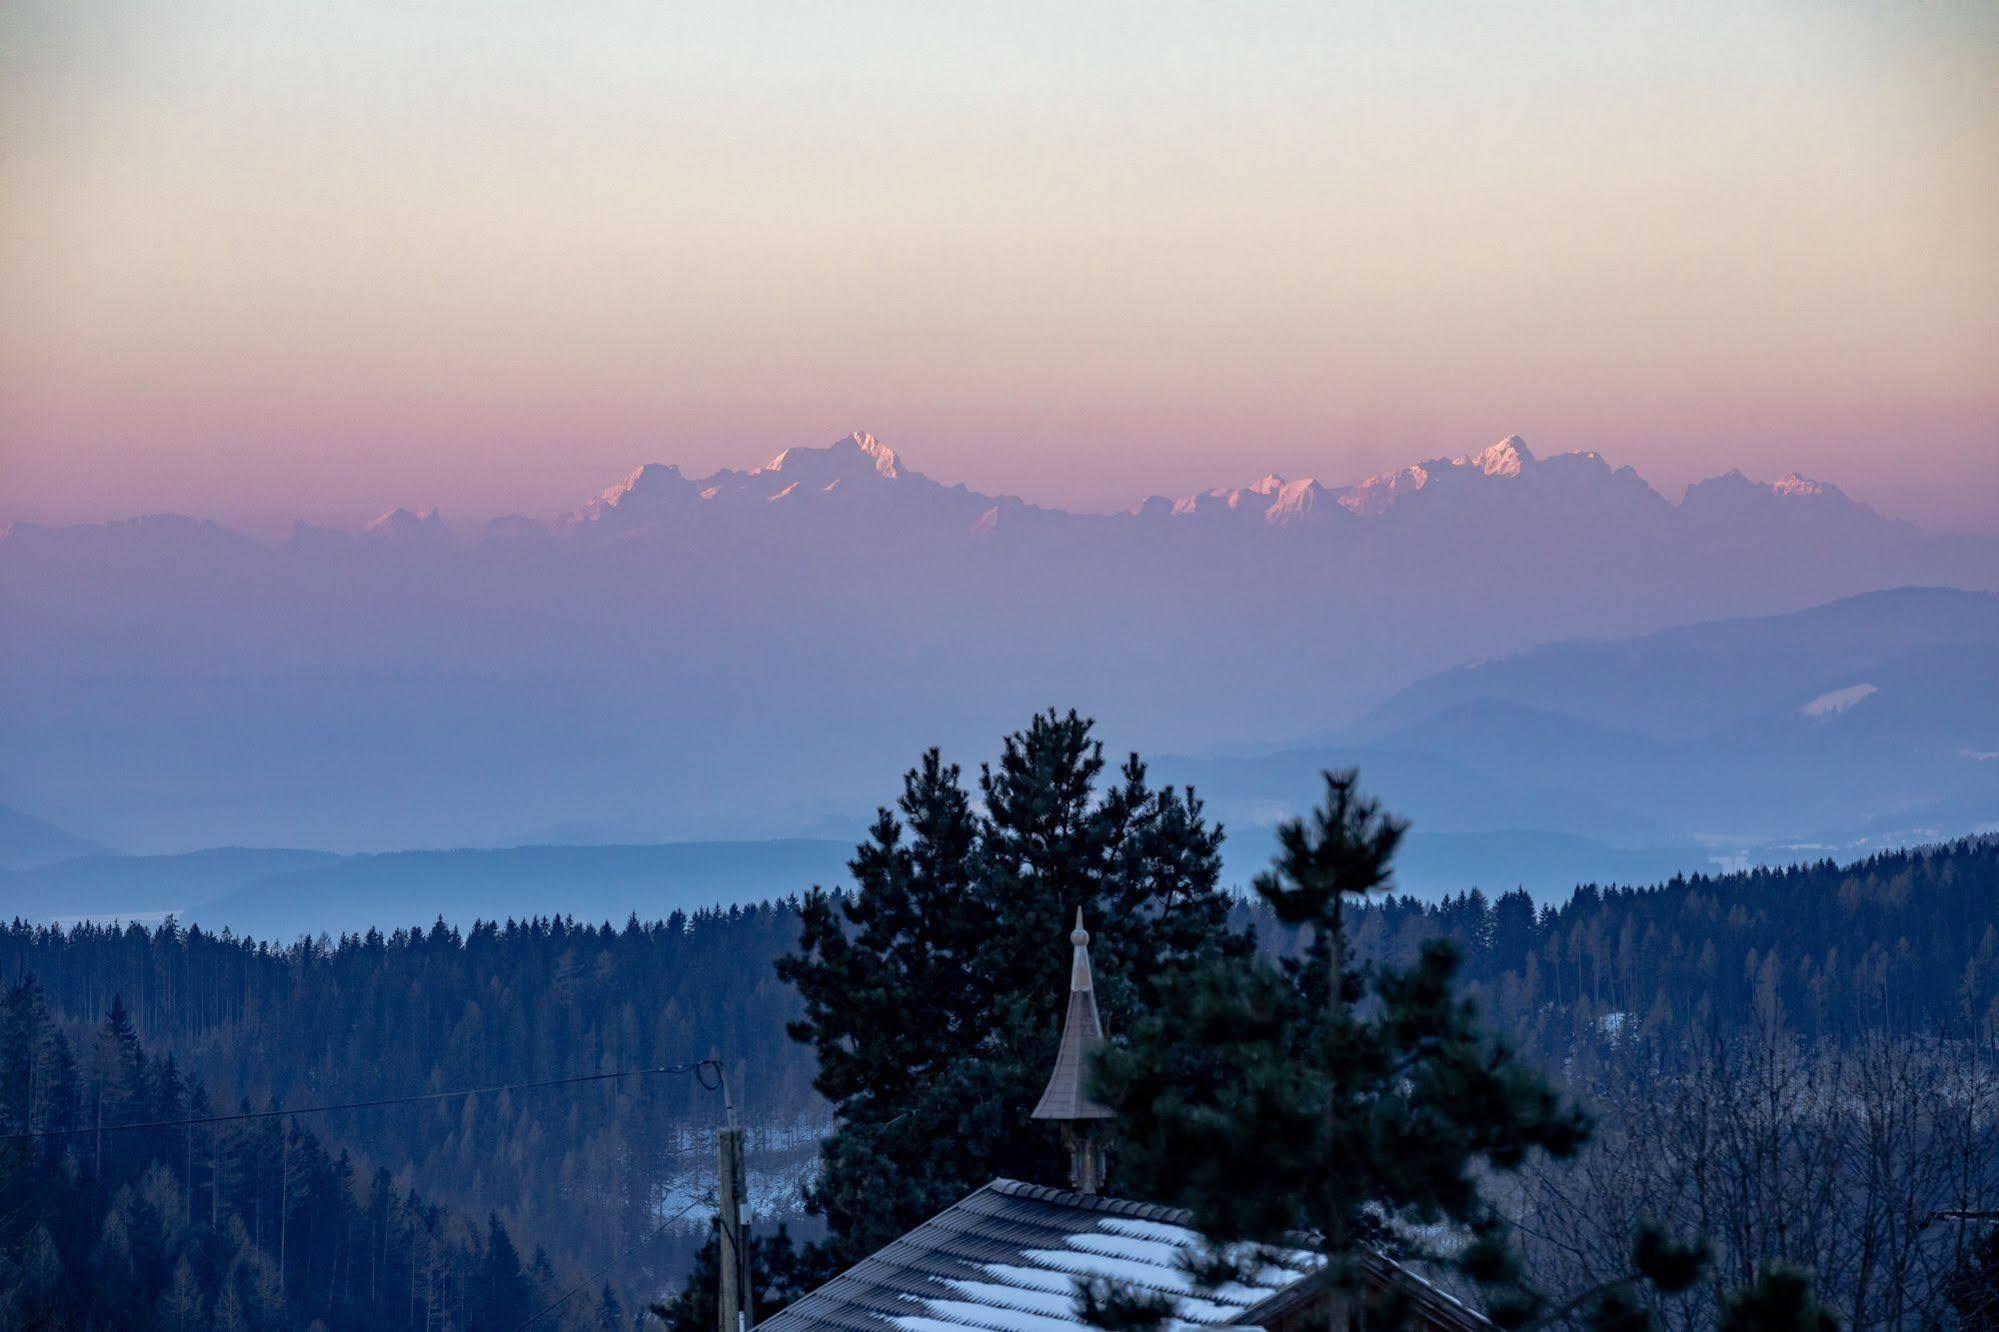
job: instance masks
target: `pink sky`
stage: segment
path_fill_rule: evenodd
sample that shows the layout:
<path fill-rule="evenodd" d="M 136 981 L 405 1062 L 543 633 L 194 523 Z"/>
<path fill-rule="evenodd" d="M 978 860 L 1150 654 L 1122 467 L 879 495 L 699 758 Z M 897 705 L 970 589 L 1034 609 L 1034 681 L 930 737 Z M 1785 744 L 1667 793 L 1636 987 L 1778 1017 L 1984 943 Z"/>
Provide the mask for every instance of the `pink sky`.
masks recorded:
<path fill-rule="evenodd" d="M 1999 17 L 1990 5 L 1853 9 L 1815 4 L 1698 4 L 1655 13 L 1346 5 L 1277 15 L 1262 7 L 972 11 L 882 4 L 850 9 L 607 7 L 579 25 L 562 10 L 290 6 L 10 7 L 0 36 L 0 519 L 82 520 L 171 508 L 256 525 L 297 516 L 354 524 L 394 504 L 439 505 L 455 520 L 566 510 L 643 460 L 704 471 L 868 428 L 931 476 L 1053 503 L 1101 509 L 1278 471 L 1339 481 L 1520 432 L 1541 453 L 1592 447 L 1667 491 L 1726 468 L 1821 475 L 1895 515 L 1999 532 Z"/>

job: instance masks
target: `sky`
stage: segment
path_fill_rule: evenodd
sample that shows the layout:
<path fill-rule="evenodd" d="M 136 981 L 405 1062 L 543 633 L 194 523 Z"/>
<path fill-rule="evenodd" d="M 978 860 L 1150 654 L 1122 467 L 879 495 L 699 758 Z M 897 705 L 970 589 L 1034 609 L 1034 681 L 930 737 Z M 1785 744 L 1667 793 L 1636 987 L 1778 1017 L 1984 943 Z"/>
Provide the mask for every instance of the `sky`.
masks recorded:
<path fill-rule="evenodd" d="M 0 520 L 82 521 L 171 509 L 253 526 L 300 518 L 354 525 L 394 505 L 439 506 L 454 521 L 566 511 L 645 460 L 703 472 L 869 429 L 932 477 L 1072 507 L 1104 509 L 1279 472 L 1337 482 L 1520 433 L 1540 453 L 1594 448 L 1668 492 L 1725 469 L 1823 476 L 1890 513 L 1941 526 L 1999 533 L 1999 6 L 1808 3 L 1567 4 L 727 5 L 41 4 L 0 8 Z"/>

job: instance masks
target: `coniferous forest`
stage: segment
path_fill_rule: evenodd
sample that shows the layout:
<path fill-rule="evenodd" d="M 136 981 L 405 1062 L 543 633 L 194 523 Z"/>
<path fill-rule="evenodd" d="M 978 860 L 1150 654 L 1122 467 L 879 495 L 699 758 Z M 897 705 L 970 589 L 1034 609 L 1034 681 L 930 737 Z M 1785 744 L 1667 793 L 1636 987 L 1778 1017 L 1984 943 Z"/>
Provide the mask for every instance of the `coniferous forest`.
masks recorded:
<path fill-rule="evenodd" d="M 1999 0 L 999 5 L 0 0 L 0 1332 L 1999 1332 Z"/>
<path fill-rule="evenodd" d="M 0 981 L 6 985 L 1 1118 L 9 1137 L 0 1173 L 0 1326 L 514 1327 L 566 1294 L 540 1326 L 630 1326 L 696 1267 L 699 1224 L 661 1225 L 705 1196 L 720 1098 L 695 1076 L 658 1075 L 321 1114 L 283 1114 L 295 1107 L 721 1060 L 751 1134 L 751 1169 L 774 1179 L 835 1131 L 821 1188 L 773 1192 L 757 1218 L 827 1242 L 785 1269 L 798 1280 L 865 1250 L 971 1178 L 912 1170 L 875 1215 L 849 1156 L 895 1160 L 891 1114 L 855 1110 L 876 1093 L 960 1125 L 959 1100 L 1032 1092 L 1061 1013 L 1032 1005 L 1041 963 L 1059 988 L 1065 922 L 1041 918 L 1043 899 L 1125 904 L 1101 954 L 1108 1022 L 1135 1021 L 1151 1001 L 1145 976 L 1249 944 L 1269 958 L 1305 957 L 1311 937 L 1252 900 L 1218 893 L 1214 829 L 1192 795 L 1148 787 L 1142 765 L 1106 767 L 1085 723 L 1049 716 L 1010 742 L 973 807 L 947 765 L 928 759 L 855 856 L 859 890 L 612 925 L 566 919 L 427 926 L 282 947 L 176 927 L 14 925 L 0 932 Z M 1656 1312 L 1665 1326 L 1710 1326 L 1730 1291 L 1775 1258 L 1808 1267 L 1845 1322 L 1857 1327 L 1993 1326 L 1999 1263 L 1978 1212 L 1999 1207 L 1999 842 L 1987 838 L 1839 863 L 1680 879 L 1650 887 L 1586 887 L 1547 907 L 1495 883 L 1433 904 L 1387 894 L 1351 906 L 1344 924 L 1354 965 L 1409 968 L 1439 939 L 1455 946 L 1455 985 L 1493 1029 L 1597 1115 L 1597 1133 L 1578 1155 L 1509 1177 L 1492 1202 L 1516 1221 L 1520 1262 L 1544 1289 L 1581 1289 L 1619 1267 L 1640 1213 L 1714 1247 L 1713 1284 Z M 1010 1053 L 982 1063 L 948 1051 L 889 1088 L 885 1070 L 831 1062 L 873 980 L 840 943 L 868 933 L 928 940 L 935 1000 L 1007 1015 Z M 1057 1154 L 1037 1159 L 1018 1103 L 952 1159 L 1060 1183 Z M 950 959 L 982 938 L 1009 951 L 992 992 L 952 990 Z M 266 1112 L 191 1130 L 127 1130 L 133 1123 Z M 880 1010 L 866 1020 L 921 1029 L 934 1014 Z M 936 1053 L 919 1029 L 906 1049 Z"/>

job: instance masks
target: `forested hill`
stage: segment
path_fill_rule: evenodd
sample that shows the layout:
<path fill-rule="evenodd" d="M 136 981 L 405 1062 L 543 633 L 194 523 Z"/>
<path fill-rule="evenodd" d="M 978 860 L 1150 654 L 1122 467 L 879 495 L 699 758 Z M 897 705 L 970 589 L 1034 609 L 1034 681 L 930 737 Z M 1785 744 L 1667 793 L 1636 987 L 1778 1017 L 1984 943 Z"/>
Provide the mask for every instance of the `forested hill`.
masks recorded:
<path fill-rule="evenodd" d="M 1684 876 L 1650 888 L 1580 886 L 1563 906 L 1539 908 L 1520 890 L 1491 899 L 1475 890 L 1433 904 L 1395 898 L 1361 912 L 1353 934 L 1361 956 L 1408 960 L 1423 939 L 1444 933 L 1457 941 L 1466 958 L 1463 977 L 1499 1026 L 1550 1055 L 1565 1053 L 1577 1032 L 1636 1023 L 1654 1026 L 1695 1023 L 1733 1031 L 1772 1003 L 1799 1036 L 1839 1038 L 1865 1031 L 1966 1031 L 1999 1021 L 1999 838 L 1979 837 L 1936 846 L 1894 851 L 1843 866 L 1832 861 L 1711 876 Z M 1268 947 L 1287 947 L 1281 928 L 1266 919 L 1257 925 Z"/>
<path fill-rule="evenodd" d="M 0 982 L 36 977 L 55 1022 L 83 1052 L 121 998 L 139 1039 L 203 1082 L 215 1104 L 298 1104 L 523 1081 L 722 1055 L 736 1073 L 756 1152 L 820 1121 L 809 1053 L 784 1035 L 797 1004 L 771 965 L 798 936 L 794 901 L 609 926 L 550 920 L 421 929 L 280 947 L 175 927 L 0 928 Z M 1355 914 L 1354 936 L 1361 957 L 1409 957 L 1422 939 L 1444 932 L 1462 944 L 1467 982 L 1502 1028 L 1558 1067 L 1595 1036 L 1636 1025 L 1677 1032 L 1693 1023 L 1727 1032 L 1775 1004 L 1798 1035 L 1834 1037 L 1865 1030 L 1937 1031 L 1999 1016 L 1999 840 L 1976 839 L 1857 862 L 1682 879 L 1643 889 L 1581 887 L 1563 907 L 1537 910 L 1525 893 L 1462 895 L 1437 904 L 1398 898 Z M 409 1174 L 424 1194 L 472 1219 L 496 1214 L 527 1253 L 538 1245 L 588 1271 L 624 1253 L 665 1206 L 686 1196 L 701 1152 L 679 1153 L 717 1121 L 719 1106 L 687 1078 L 515 1094 L 441 1107 L 341 1113 L 313 1126 L 329 1143 Z M 636 1248 L 616 1272 L 625 1295 L 652 1293 L 689 1256 L 685 1241 Z M 1273 949 L 1287 946 L 1281 928 L 1238 908 Z M 92 1055 L 78 1060 L 83 1087 L 100 1075 Z M 22 1232 L 3 1237 L 16 1264 Z"/>
<path fill-rule="evenodd" d="M 795 912 L 777 905 L 697 912 L 616 928 L 560 920 L 413 930 L 280 948 L 191 929 L 79 926 L 67 931 L 19 926 L 0 932 L 0 979 L 34 975 L 78 1042 L 122 1000 L 147 1043 L 171 1052 L 218 1104 L 298 1105 L 513 1083 L 725 1056 L 758 1148 L 812 1109 L 809 1057 L 784 1035 L 792 1001 L 771 964 L 796 938 Z M 690 1078 L 646 1078 L 424 1106 L 344 1112 L 317 1120 L 323 1131 L 374 1160 L 409 1170 L 428 1193 L 471 1217 L 496 1212 L 528 1248 L 539 1243 L 586 1272 L 626 1256 L 616 1275 L 625 1290 L 654 1293 L 692 1254 L 684 1233 L 634 1247 L 672 1198 L 675 1207 L 705 1186 L 707 1131 L 722 1119 L 721 1101 Z"/>
<path fill-rule="evenodd" d="M 592 925 L 565 918 L 476 923 L 468 932 L 446 925 L 344 936 L 336 943 L 300 942 L 284 947 L 194 928 L 80 924 L 67 930 L 16 923 L 0 932 L 0 981 L 36 975 L 55 1012 L 94 1025 L 121 998 L 142 1035 L 171 1046 L 189 1068 L 217 1085 L 291 1099 L 331 1092 L 383 1096 L 430 1086 L 479 1085 L 680 1062 L 719 1053 L 749 1071 L 741 1092 L 749 1114 L 773 1114 L 798 1100 L 805 1082 L 786 1077 L 784 1022 L 791 1012 L 789 992 L 775 979 L 773 963 L 797 938 L 796 909 L 790 902 L 674 913 L 661 921 Z M 706 1104 L 684 1084 L 657 1093 L 678 1114 Z"/>
<path fill-rule="evenodd" d="M 497 1214 L 480 1223 L 428 1202 L 408 1184 L 408 1169 L 373 1168 L 294 1119 L 219 1108 L 199 1080 L 186 1078 L 173 1056 L 149 1053 L 118 1002 L 78 1051 L 54 1019 L 35 981 L 10 985 L 0 1006 L 0 1119 L 11 1136 L 0 1147 L 0 1327 L 153 1328 L 174 1332 L 457 1326 L 505 1329 L 533 1319 L 566 1332 L 623 1326 L 623 1304 L 610 1286 L 576 1288 L 543 1249 L 526 1259 Z M 199 1120 L 183 1128 L 115 1128 Z"/>

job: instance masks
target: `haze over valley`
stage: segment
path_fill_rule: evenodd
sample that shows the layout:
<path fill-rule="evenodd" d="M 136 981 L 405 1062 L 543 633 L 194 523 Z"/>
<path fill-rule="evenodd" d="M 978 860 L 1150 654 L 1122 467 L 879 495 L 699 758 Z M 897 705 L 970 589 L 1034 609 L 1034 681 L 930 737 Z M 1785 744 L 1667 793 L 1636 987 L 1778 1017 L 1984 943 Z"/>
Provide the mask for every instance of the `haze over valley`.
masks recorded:
<path fill-rule="evenodd" d="M 452 5 L 18 0 L 0 14 L 0 1332 L 1199 1332 L 1995 1332 L 1999 1324 L 1999 5 L 1692 0 L 1671 5 L 1233 4 Z"/>
<path fill-rule="evenodd" d="M 1931 839 L 1987 828 L 1999 817 L 1999 541 L 1891 521 L 1826 481 L 1722 474 L 1671 498 L 1594 453 L 1537 457 L 1519 437 L 1345 485 L 1278 477 L 1098 515 L 1044 508 L 931 479 L 870 435 L 696 478 L 650 463 L 553 521 L 508 517 L 460 534 L 435 512 L 394 511 L 354 533 L 303 525 L 274 543 L 180 514 L 55 528 L 15 523 L 0 539 L 0 613 L 13 627 L 0 658 L 12 909 L 35 918 L 177 911 L 281 934 L 392 923 L 373 912 L 496 916 L 560 902 L 594 917 L 778 890 L 757 863 L 787 864 L 796 882 L 831 881 L 882 791 L 931 743 L 970 763 L 1009 725 L 1058 701 L 1095 717 L 1112 747 L 1147 753 L 1160 780 L 1193 783 L 1230 831 L 1230 875 L 1246 882 L 1319 767 L 1358 762 L 1397 796 L 1416 824 L 1402 882 L 1421 893 L 1525 883 L 1538 890 Z M 238 855 L 181 861 L 134 896 L 132 863 L 76 851 L 178 856 L 215 846 L 345 854 L 546 845 L 768 842 L 797 847 L 655 853 L 652 882 L 571 853 L 341 862 L 344 883 L 384 875 L 375 895 L 276 886 L 299 866 Z"/>

